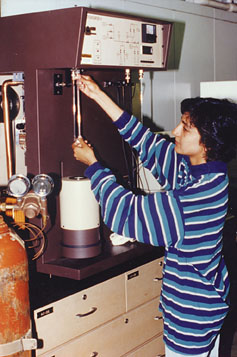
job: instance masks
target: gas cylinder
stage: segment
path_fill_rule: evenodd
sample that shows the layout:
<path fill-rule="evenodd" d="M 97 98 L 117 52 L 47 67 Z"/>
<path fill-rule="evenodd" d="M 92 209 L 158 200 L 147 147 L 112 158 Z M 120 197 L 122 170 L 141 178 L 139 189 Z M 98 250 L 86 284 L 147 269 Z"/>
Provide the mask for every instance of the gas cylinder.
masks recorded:
<path fill-rule="evenodd" d="M 19 357 L 27 357 L 31 356 L 31 351 L 16 351 L 11 349 L 16 342 L 23 338 L 29 333 L 31 324 L 30 319 L 29 290 L 28 261 L 24 244 L 22 240 L 16 233 L 12 231 L 4 221 L 2 216 L 0 214 L 0 356 Z M 10 354 L 6 354 L 6 349 L 3 350 L 6 345 L 11 347 L 7 350 Z"/>

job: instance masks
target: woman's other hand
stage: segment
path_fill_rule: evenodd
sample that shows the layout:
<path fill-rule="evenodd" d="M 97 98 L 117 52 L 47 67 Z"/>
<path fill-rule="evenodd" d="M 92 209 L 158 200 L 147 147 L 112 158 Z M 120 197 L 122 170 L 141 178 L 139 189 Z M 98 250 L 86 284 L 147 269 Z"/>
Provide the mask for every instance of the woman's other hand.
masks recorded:
<path fill-rule="evenodd" d="M 75 159 L 89 166 L 96 162 L 97 162 L 97 160 L 95 156 L 94 151 L 90 144 L 88 144 L 88 142 L 81 137 L 80 137 L 76 139 L 72 145 L 72 147 L 74 154 Z"/>

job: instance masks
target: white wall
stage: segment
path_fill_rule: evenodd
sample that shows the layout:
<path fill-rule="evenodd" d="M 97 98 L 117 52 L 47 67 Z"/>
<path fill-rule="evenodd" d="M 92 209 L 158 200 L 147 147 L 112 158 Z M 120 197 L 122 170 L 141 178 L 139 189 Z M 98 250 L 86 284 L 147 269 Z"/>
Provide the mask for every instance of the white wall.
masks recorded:
<path fill-rule="evenodd" d="M 29 12 L 43 11 L 76 6 L 84 6 L 121 12 L 148 17 L 175 21 L 170 55 L 168 72 L 160 72 L 146 73 L 144 80 L 145 84 L 144 91 L 144 115 L 152 119 L 154 123 L 167 130 L 171 130 L 180 119 L 179 103 L 183 98 L 200 95 L 200 82 L 218 80 L 237 80 L 237 66 L 236 62 L 237 54 L 237 14 L 189 3 L 179 0 L 124 0 L 96 0 L 92 1 L 64 0 L 1 0 L 1 16 L 6 16 Z"/>

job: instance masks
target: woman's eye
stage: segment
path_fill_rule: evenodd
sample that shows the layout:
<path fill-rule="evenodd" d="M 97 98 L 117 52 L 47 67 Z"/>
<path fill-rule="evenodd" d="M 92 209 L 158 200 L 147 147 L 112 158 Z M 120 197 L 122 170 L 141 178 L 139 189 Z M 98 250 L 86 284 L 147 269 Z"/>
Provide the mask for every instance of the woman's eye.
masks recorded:
<path fill-rule="evenodd" d="M 189 127 L 185 125 L 184 127 L 183 125 L 183 130 L 186 132 L 190 132 L 190 127 Z"/>

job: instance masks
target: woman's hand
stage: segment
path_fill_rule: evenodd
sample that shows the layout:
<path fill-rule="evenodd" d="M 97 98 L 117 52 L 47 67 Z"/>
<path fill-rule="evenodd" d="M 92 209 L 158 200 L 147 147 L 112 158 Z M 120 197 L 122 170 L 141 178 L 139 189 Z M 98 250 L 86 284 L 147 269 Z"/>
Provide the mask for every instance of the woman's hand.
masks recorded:
<path fill-rule="evenodd" d="M 77 85 L 82 92 L 90 98 L 92 99 L 96 99 L 96 98 L 99 94 L 101 91 L 101 90 L 98 85 L 94 82 L 90 76 L 80 75 L 79 75 L 77 79 Z"/>
<path fill-rule="evenodd" d="M 113 121 L 115 121 L 122 115 L 123 111 L 105 92 L 101 90 L 99 86 L 94 82 L 90 76 L 80 75 L 77 78 L 77 85 L 80 90 L 86 95 L 90 98 L 94 100 L 108 115 Z"/>
<path fill-rule="evenodd" d="M 74 152 L 74 156 L 76 160 L 80 161 L 85 164 L 89 166 L 96 162 L 97 162 L 93 149 L 89 143 L 88 145 L 88 142 L 81 137 L 79 139 L 78 137 L 72 145 L 72 148 Z"/>

